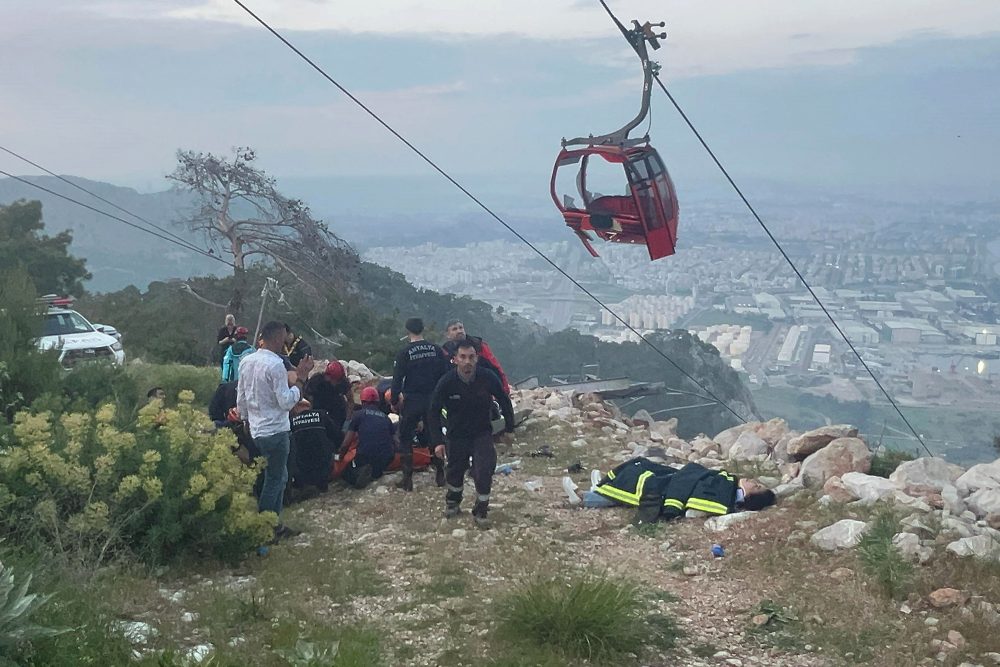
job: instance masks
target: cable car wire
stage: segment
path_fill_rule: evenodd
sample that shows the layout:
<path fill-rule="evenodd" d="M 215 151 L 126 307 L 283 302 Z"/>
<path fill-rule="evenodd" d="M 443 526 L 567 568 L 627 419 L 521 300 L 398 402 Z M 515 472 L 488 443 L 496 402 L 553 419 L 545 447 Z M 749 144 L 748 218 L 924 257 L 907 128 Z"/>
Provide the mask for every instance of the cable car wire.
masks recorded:
<path fill-rule="evenodd" d="M 191 249 L 200 252 L 206 252 L 201 248 L 184 238 L 113 202 L 80 185 L 9 149 L 0 145 L 1 150 L 18 159 L 83 192 L 124 213 L 146 224 L 162 233 L 170 236 Z"/>
<path fill-rule="evenodd" d="M 195 252 L 234 268 L 233 264 L 218 256 L 195 247 L 184 245 L 170 237 L 156 232 L 80 201 L 23 178 L 0 169 L 0 174 L 70 202 L 146 233 L 152 235 L 179 246 L 191 252 Z"/>
<path fill-rule="evenodd" d="M 299 49 L 240 0 L 232 1 L 336 88 L 443 177 L 470 199 L 484 211 L 596 303 L 609 313 L 626 328 L 638 337 L 640 341 L 649 347 L 707 394 L 702 400 L 711 400 L 723 407 L 741 422 L 746 423 L 747 419 L 738 413 L 685 370 L 645 336 L 632 326 L 628 322 L 516 230 L 458 181 L 384 120 L 374 111 Z"/>
<path fill-rule="evenodd" d="M 914 427 L 904 414 L 896 402 L 872 370 L 801 272 L 750 202 L 698 130 L 665 85 L 658 75 L 654 75 L 656 82 L 732 187 L 763 230 L 827 317 L 831 323 L 900 417 L 929 456 L 934 456 Z"/>

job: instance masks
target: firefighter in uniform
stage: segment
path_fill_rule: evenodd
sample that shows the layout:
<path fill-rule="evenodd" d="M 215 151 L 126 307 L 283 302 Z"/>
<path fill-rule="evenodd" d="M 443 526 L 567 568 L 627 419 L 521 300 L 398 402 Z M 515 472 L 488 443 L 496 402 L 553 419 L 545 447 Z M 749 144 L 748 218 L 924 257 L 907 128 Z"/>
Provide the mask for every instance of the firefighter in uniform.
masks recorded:
<path fill-rule="evenodd" d="M 698 510 L 715 516 L 739 511 L 759 511 L 775 503 L 775 494 L 757 480 L 747 478 L 741 479 L 723 470 L 715 471 L 696 463 L 689 463 L 679 469 L 655 463 L 643 457 L 637 457 L 620 465 L 608 473 L 594 491 L 619 503 L 638 507 L 637 521 L 641 523 L 654 523 L 660 519 L 667 520 L 684 515 L 686 510 Z"/>

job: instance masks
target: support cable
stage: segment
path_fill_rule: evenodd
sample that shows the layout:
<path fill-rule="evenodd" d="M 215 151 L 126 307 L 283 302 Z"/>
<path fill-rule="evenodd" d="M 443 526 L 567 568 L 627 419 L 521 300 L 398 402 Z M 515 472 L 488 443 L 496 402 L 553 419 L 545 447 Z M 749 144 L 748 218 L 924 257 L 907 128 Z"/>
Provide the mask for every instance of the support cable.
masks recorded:
<path fill-rule="evenodd" d="M 900 417 L 926 452 L 933 457 L 934 455 L 888 391 L 880 381 L 822 301 L 760 216 L 698 130 L 659 77 L 655 75 L 654 77 L 659 87 L 668 98 L 689 128 L 693 133 L 760 226 L 789 265 L 842 338 Z"/>
<path fill-rule="evenodd" d="M 218 256 L 195 247 L 183 244 L 170 237 L 151 230 L 85 203 L 13 174 L 0 169 L 0 174 L 7 177 L 70 202 L 94 212 L 171 243 L 180 246 L 186 250 L 200 254 L 234 268 L 234 265 Z"/>
<path fill-rule="evenodd" d="M 5 147 L 0 145 L 1 150 L 18 159 L 79 190 L 110 206 L 119 211 L 126 214 L 175 239 L 186 246 L 195 251 L 204 252 L 204 250 L 195 245 L 188 240 L 141 216 L 128 210 L 123 207 L 84 187 Z"/>
<path fill-rule="evenodd" d="M 728 404 L 719 398 L 668 356 L 651 341 L 533 244 L 504 220 L 464 186 L 384 120 L 375 112 L 294 45 L 280 33 L 255 13 L 240 0 L 233 0 L 237 5 L 331 84 L 369 115 L 373 119 L 460 191 L 570 282 L 610 314 L 641 341 L 707 394 L 703 399 L 710 400 L 723 407 L 740 421 L 744 423 L 748 420 L 738 413 Z"/>

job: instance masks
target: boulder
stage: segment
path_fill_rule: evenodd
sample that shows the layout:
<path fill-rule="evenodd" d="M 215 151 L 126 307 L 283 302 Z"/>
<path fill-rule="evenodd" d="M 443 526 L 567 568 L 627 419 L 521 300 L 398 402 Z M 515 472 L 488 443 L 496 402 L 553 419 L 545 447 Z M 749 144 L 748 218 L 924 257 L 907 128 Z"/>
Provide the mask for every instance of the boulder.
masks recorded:
<path fill-rule="evenodd" d="M 735 426 L 718 433 L 712 440 L 720 446 L 720 451 L 724 454 L 728 453 L 729 448 L 733 445 L 741 434 L 746 431 L 752 429 L 752 422 Z"/>
<path fill-rule="evenodd" d="M 955 485 L 961 495 L 966 496 L 980 489 L 993 489 L 1000 488 L 1000 458 L 992 463 L 978 464 L 973 466 L 955 480 Z"/>
<path fill-rule="evenodd" d="M 775 418 L 758 425 L 754 428 L 756 435 L 766 442 L 773 449 L 778 443 L 789 431 L 788 426 L 784 419 L 779 418 Z"/>
<path fill-rule="evenodd" d="M 808 456 L 802 464 L 800 475 L 805 486 L 813 488 L 821 487 L 829 477 L 838 475 L 842 476 L 850 472 L 861 472 L 866 473 L 870 470 L 872 455 L 864 441 L 854 437 L 842 437 L 834 440 L 818 451 Z"/>
<path fill-rule="evenodd" d="M 935 590 L 928 595 L 928 602 L 935 608 L 943 608 L 964 605 L 969 597 L 962 591 L 952 588 L 940 588 Z"/>
<path fill-rule="evenodd" d="M 676 437 L 676 433 L 678 422 L 677 418 L 672 418 L 665 421 L 656 421 L 650 422 L 649 427 L 650 431 L 668 439 L 672 437 Z"/>
<path fill-rule="evenodd" d="M 857 545 L 868 528 L 866 522 L 850 519 L 843 519 L 814 533 L 809 540 L 818 548 L 829 551 L 845 548 L 853 548 Z"/>
<path fill-rule="evenodd" d="M 996 560 L 1000 559 L 1000 545 L 992 538 L 986 535 L 975 535 L 977 536 L 964 537 L 950 543 L 945 549 L 961 557 L 966 557 L 971 556 Z"/>
<path fill-rule="evenodd" d="M 755 516 L 755 512 L 746 511 L 723 515 L 713 517 L 705 521 L 705 525 L 706 529 L 714 531 L 723 531 L 735 524 L 743 522 Z"/>
<path fill-rule="evenodd" d="M 823 448 L 838 438 L 856 437 L 858 433 L 857 429 L 849 425 L 830 425 L 809 431 L 791 440 L 787 445 L 787 454 L 795 460 L 802 460 Z"/>
<path fill-rule="evenodd" d="M 634 425 L 649 427 L 656 421 L 645 409 L 641 409 L 632 415 L 632 421 Z"/>
<path fill-rule="evenodd" d="M 856 500 L 857 496 L 852 493 L 843 483 L 839 476 L 833 476 L 826 480 L 823 486 L 823 491 L 825 495 L 830 497 L 832 501 L 839 503 L 847 503 Z"/>
<path fill-rule="evenodd" d="M 800 491 L 804 488 L 800 480 L 796 479 L 791 482 L 781 484 L 773 489 L 777 498 L 786 498 L 791 496 Z"/>
<path fill-rule="evenodd" d="M 769 452 L 769 447 L 768 443 L 752 431 L 748 430 L 740 434 L 728 451 L 728 458 L 731 460 L 748 460 L 760 456 L 766 456 Z"/>
<path fill-rule="evenodd" d="M 963 474 L 964 469 L 937 457 L 924 457 L 901 463 L 891 475 L 889 479 L 896 483 L 910 495 L 925 495 L 931 493 L 940 493 L 945 486 L 952 485 Z"/>
<path fill-rule="evenodd" d="M 694 453 L 698 454 L 699 458 L 721 454 L 720 446 L 714 441 L 703 436 L 700 436 L 691 442 L 691 448 Z"/>
<path fill-rule="evenodd" d="M 943 508 L 952 514 L 959 515 L 966 510 L 966 506 L 957 488 L 951 484 L 946 484 L 941 488 L 941 493 Z"/>
<path fill-rule="evenodd" d="M 985 517 L 989 514 L 1000 513 L 1000 489 L 981 488 L 973 493 L 966 499 L 966 503 L 969 509 L 974 512 L 978 519 Z"/>
<path fill-rule="evenodd" d="M 772 457 L 779 462 L 790 462 L 793 460 L 788 451 L 788 444 L 800 435 L 798 432 L 790 431 L 782 436 L 773 446 Z"/>
<path fill-rule="evenodd" d="M 904 557 L 913 562 L 923 563 L 930 559 L 933 553 L 933 549 L 921 545 L 919 536 L 913 533 L 905 532 L 901 532 L 896 534 L 893 538 L 892 542 Z"/>
<path fill-rule="evenodd" d="M 866 503 L 872 503 L 891 495 L 900 488 L 893 482 L 887 479 L 858 472 L 847 472 L 841 478 L 841 482 L 855 497 Z"/>

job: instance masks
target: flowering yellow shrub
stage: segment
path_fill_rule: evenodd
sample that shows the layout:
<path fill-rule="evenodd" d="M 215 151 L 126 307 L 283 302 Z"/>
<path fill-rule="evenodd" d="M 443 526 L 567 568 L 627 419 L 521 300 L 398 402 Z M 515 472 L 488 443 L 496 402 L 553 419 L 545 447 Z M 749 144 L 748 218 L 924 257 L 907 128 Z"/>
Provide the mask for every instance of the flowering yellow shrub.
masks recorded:
<path fill-rule="evenodd" d="M 134 425 L 126 430 L 115 427 L 115 407 L 105 404 L 92 414 L 74 413 L 55 418 L 49 412 L 16 414 L 11 445 L 0 450 L 0 520 L 6 533 L 41 539 L 59 551 L 98 562 L 128 551 L 152 563 L 165 562 L 182 555 L 210 555 L 235 560 L 269 538 L 277 517 L 272 513 L 258 514 L 251 492 L 257 470 L 243 466 L 232 453 L 236 440 L 228 430 L 216 431 L 207 416 L 192 406 L 193 392 L 180 392 L 177 408 L 165 410 L 157 400 L 142 408 Z"/>

